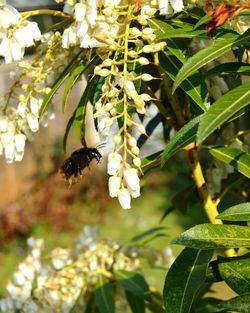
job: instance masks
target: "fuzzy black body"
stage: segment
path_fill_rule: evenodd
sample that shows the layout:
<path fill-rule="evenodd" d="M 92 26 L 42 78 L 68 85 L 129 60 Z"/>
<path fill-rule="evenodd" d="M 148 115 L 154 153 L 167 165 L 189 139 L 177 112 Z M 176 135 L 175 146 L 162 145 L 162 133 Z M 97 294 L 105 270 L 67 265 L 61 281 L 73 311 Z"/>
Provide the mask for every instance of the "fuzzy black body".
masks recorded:
<path fill-rule="evenodd" d="M 77 150 L 73 152 L 69 158 L 64 161 L 59 170 L 59 173 L 68 180 L 75 179 L 77 179 L 80 175 L 80 178 L 85 167 L 88 167 L 90 163 L 93 159 L 96 159 L 98 164 L 102 156 L 99 151 L 95 148 L 92 148 L 84 147 L 82 148 Z"/>

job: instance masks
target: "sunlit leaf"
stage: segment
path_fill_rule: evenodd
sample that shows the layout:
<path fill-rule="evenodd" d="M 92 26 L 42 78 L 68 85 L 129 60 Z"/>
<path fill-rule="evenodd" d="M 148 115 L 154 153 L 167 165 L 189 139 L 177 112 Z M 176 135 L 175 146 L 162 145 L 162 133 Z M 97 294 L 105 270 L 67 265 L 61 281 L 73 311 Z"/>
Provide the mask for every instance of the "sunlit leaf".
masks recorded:
<path fill-rule="evenodd" d="M 227 209 L 217 216 L 216 218 L 223 220 L 232 221 L 250 221 L 250 202 L 245 202 L 231 207 Z"/>
<path fill-rule="evenodd" d="M 247 258 L 247 256 L 236 258 L 238 257 L 224 258 L 220 257 L 218 260 L 218 266 L 219 272 L 222 278 L 235 292 L 239 294 L 250 293 L 250 257 L 249 254 Z"/>
<path fill-rule="evenodd" d="M 246 226 L 228 225 L 206 224 L 202 224 L 193 227 L 174 239 L 172 243 L 186 246 L 198 249 L 230 248 L 250 247 L 250 227 Z"/>
<path fill-rule="evenodd" d="M 220 147 L 218 148 L 214 148 L 209 150 L 210 153 L 215 157 L 225 163 L 232 165 L 234 168 L 245 176 L 249 178 L 250 178 L 250 154 L 242 150 L 236 148 L 224 147 Z"/>
<path fill-rule="evenodd" d="M 220 64 L 209 70 L 204 73 L 203 75 L 206 77 L 214 76 L 219 75 L 238 74 L 250 75 L 250 65 L 242 62 L 229 62 L 221 64 Z"/>
<path fill-rule="evenodd" d="M 221 97 L 210 107 L 208 111 L 204 113 L 202 118 L 199 124 L 197 135 L 197 143 L 199 144 L 203 141 L 215 130 L 228 120 L 235 114 L 250 103 L 250 81 L 244 84 L 231 90 Z"/>
<path fill-rule="evenodd" d="M 239 36 L 235 33 L 231 33 L 219 39 L 214 40 L 213 44 L 209 46 L 204 48 L 198 52 L 193 56 L 187 60 L 187 61 L 181 69 L 178 74 L 175 80 L 173 87 L 173 93 L 177 87 L 181 84 L 181 82 L 191 75 L 198 69 L 210 62 L 229 51 L 234 47 L 239 46 L 250 40 L 250 34 L 247 36 Z"/>
<path fill-rule="evenodd" d="M 201 119 L 202 115 L 196 117 L 190 121 L 178 131 L 175 135 L 167 144 L 162 155 L 161 162 L 161 167 L 162 165 L 163 167 L 167 160 L 177 152 L 185 147 L 189 144 L 195 141 L 196 135 L 198 128 L 199 123 Z"/>
<path fill-rule="evenodd" d="M 164 287 L 163 294 L 165 309 L 165 313 L 188 313 L 195 298 L 197 292 L 203 284 L 205 280 L 208 264 L 213 255 L 213 251 L 205 251 L 187 248 L 185 248 L 177 258 L 169 270 L 167 274 Z"/>

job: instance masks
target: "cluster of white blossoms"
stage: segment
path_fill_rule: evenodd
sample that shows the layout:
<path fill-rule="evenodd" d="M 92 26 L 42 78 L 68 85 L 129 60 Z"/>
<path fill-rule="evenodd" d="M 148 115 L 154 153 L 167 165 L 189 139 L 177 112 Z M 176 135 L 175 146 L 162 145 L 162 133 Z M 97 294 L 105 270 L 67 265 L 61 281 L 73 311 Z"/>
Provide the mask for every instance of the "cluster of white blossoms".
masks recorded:
<path fill-rule="evenodd" d="M 42 37 L 43 44 L 39 48 L 36 57 L 30 61 L 20 61 L 18 64 L 18 69 L 10 74 L 12 82 L 9 92 L 0 98 L 0 154 L 4 154 L 7 162 L 10 163 L 14 161 L 21 161 L 23 157 L 26 139 L 33 140 L 33 134 L 39 130 L 39 124 L 45 127 L 48 125 L 48 121 L 54 118 L 54 113 L 51 105 L 39 123 L 39 111 L 43 102 L 44 97 L 51 91 L 51 87 L 58 75 L 62 72 L 73 57 L 79 52 L 77 49 L 69 51 L 61 47 L 61 36 L 59 32 L 47 34 Z"/>
<path fill-rule="evenodd" d="M 112 240 L 99 238 L 97 227 L 85 226 L 75 246 L 69 249 L 56 248 L 45 258 L 42 254 L 44 244 L 42 239 L 29 238 L 27 242 L 30 250 L 25 260 L 19 264 L 17 271 L 13 275 L 12 282 L 8 282 L 6 287 L 7 297 L 0 299 L 0 311 L 3 313 L 13 313 L 17 312 L 42 313 L 46 312 L 61 313 L 65 313 L 72 312 L 73 307 L 78 312 L 89 313 L 87 306 L 90 296 L 95 291 L 99 277 L 104 275 L 107 280 L 113 283 L 116 279 L 116 273 L 120 271 L 135 272 L 140 272 L 140 257 L 146 258 L 151 266 L 168 268 L 174 260 L 172 250 L 169 246 L 162 251 L 159 251 L 149 247 L 138 247 L 134 244 L 131 246 L 122 246 Z"/>
<path fill-rule="evenodd" d="M 107 1 L 108 5 L 104 6 L 102 11 L 103 15 L 102 18 L 109 21 L 109 28 L 116 30 L 109 36 L 103 32 L 95 32 L 95 38 L 99 40 L 103 45 L 99 48 L 104 57 L 104 61 L 94 68 L 94 74 L 103 78 L 102 93 L 95 105 L 95 113 L 94 117 L 98 119 L 99 129 L 106 132 L 114 124 L 119 124 L 118 130 L 113 139 L 115 147 L 114 152 L 110 153 L 108 157 L 107 173 L 112 176 L 109 179 L 109 192 L 111 197 L 117 197 L 122 208 L 128 210 L 131 206 L 131 198 L 136 198 L 140 196 L 140 184 L 139 173 L 142 173 L 141 164 L 141 160 L 139 155 L 140 151 L 137 145 L 137 141 L 133 135 L 135 131 L 141 134 L 146 134 L 144 126 L 133 119 L 134 114 L 146 114 L 146 103 L 152 100 L 151 96 L 147 93 L 140 93 L 140 81 L 148 82 L 155 79 L 150 73 L 140 73 L 141 67 L 149 64 L 153 54 L 164 49 L 166 42 L 154 42 L 156 36 L 153 29 L 148 26 L 148 20 L 160 10 L 161 14 L 170 14 L 174 12 L 179 12 L 183 7 L 182 1 L 171 1 L 171 7 L 167 1 L 142 1 L 140 7 L 133 5 L 129 5 L 127 1 L 119 1 L 124 6 L 116 6 L 109 4 L 113 1 Z"/>
<path fill-rule="evenodd" d="M 36 22 L 32 22 L 22 18 L 21 14 L 13 7 L 9 5 L 7 5 L 5 0 L 0 0 L 0 56 L 4 57 L 6 63 L 10 63 L 14 61 L 18 61 L 23 58 L 26 47 L 30 47 L 34 45 L 36 41 L 41 40 L 41 33 L 39 28 Z"/>
<path fill-rule="evenodd" d="M 40 313 L 48 312 L 59 313 L 63 313 L 71 312 L 72 308 L 76 305 L 81 309 L 81 312 L 85 312 L 87 300 L 90 294 L 95 288 L 99 276 L 103 273 L 111 280 L 115 272 L 120 270 L 133 271 L 137 271 L 141 265 L 137 255 L 133 257 L 127 255 L 122 251 L 123 247 L 112 241 L 108 240 L 102 240 L 97 238 L 96 229 L 86 226 L 75 247 L 69 250 L 67 249 L 57 248 L 51 252 L 50 256 L 51 260 L 50 264 L 43 264 L 41 257 L 41 253 L 43 246 L 43 241 L 32 238 L 28 239 L 28 244 L 31 249 L 25 261 L 20 264 L 17 271 L 13 274 L 13 281 L 8 283 L 6 288 L 9 297 L 0 300 L 0 310 L 4 313 L 13 313 L 20 309 L 21 312 Z"/>

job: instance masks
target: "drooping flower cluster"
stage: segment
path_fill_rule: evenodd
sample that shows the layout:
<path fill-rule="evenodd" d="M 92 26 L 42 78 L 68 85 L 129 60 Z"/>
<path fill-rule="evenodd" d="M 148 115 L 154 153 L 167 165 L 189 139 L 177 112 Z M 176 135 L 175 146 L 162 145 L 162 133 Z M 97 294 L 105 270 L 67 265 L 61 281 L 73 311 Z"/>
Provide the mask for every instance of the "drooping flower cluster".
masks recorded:
<path fill-rule="evenodd" d="M 36 22 L 32 22 L 22 18 L 21 14 L 13 7 L 9 5 L 7 5 L 5 0 L 1 0 L 0 5 L 0 56 L 4 57 L 6 63 L 10 63 L 14 61 L 18 61 L 23 58 L 26 47 L 30 47 L 34 45 L 36 41 L 41 40 L 41 33 L 39 28 Z"/>
<path fill-rule="evenodd" d="M 4 154 L 7 162 L 10 163 L 13 161 L 21 161 L 23 157 L 26 138 L 33 139 L 33 133 L 37 132 L 39 128 L 39 113 L 44 97 L 51 91 L 50 87 L 58 75 L 64 70 L 68 63 L 78 52 L 78 50 L 72 51 L 61 48 L 61 36 L 58 32 L 53 34 L 46 34 L 43 38 L 44 44 L 40 46 L 38 53 L 34 59 L 30 61 L 23 61 L 19 62 L 19 68 L 16 72 L 11 72 L 12 85 L 8 93 L 0 98 L 0 154 Z M 46 127 L 50 119 L 54 118 L 54 114 L 51 105 L 41 120 L 41 124 Z"/>

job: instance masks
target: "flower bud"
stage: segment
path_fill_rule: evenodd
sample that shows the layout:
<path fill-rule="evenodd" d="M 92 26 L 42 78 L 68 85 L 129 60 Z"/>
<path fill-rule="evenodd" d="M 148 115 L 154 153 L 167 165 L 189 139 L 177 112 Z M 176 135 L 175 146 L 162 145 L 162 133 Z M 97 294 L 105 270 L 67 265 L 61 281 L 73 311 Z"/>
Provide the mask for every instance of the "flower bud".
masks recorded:
<path fill-rule="evenodd" d="M 137 52 L 133 50 L 129 50 L 131 51 L 128 51 L 128 56 L 130 56 L 132 58 L 137 58 L 138 56 Z"/>
<path fill-rule="evenodd" d="M 141 76 L 142 80 L 145 81 L 149 81 L 153 79 L 154 79 L 153 76 L 147 73 L 143 73 Z"/>
<path fill-rule="evenodd" d="M 109 58 L 108 58 L 106 59 L 102 62 L 102 66 L 107 67 L 108 67 L 112 66 L 113 62 L 114 61 Z"/>
<path fill-rule="evenodd" d="M 152 53 L 160 51 L 164 49 L 166 45 L 166 42 L 158 42 L 160 43 L 156 43 L 149 45 L 145 45 L 142 50 L 143 50 L 144 53 Z"/>
<path fill-rule="evenodd" d="M 138 62 L 142 65 L 148 65 L 149 64 L 149 60 L 145 57 L 140 57 L 138 60 Z"/>
<path fill-rule="evenodd" d="M 135 155 L 139 155 L 140 150 L 139 149 L 137 146 L 133 146 L 135 147 L 131 147 L 131 152 Z"/>
<path fill-rule="evenodd" d="M 109 189 L 109 193 L 110 197 L 117 197 L 118 195 L 118 193 L 120 189 L 121 182 L 121 178 L 117 176 L 112 176 L 109 178 L 108 185 Z"/>
<path fill-rule="evenodd" d="M 107 171 L 109 175 L 116 175 L 118 172 L 121 166 L 122 156 L 120 154 L 116 153 L 110 153 L 108 156 L 108 160 Z"/>
<path fill-rule="evenodd" d="M 105 104 L 104 108 L 105 112 L 109 112 L 113 107 L 113 104 L 109 102 Z"/>
<path fill-rule="evenodd" d="M 138 157 L 137 157 L 133 159 L 133 162 L 136 167 L 140 167 L 141 165 L 141 159 Z"/>
<path fill-rule="evenodd" d="M 131 197 L 129 192 L 128 189 L 124 188 L 123 188 L 118 191 L 118 199 L 120 204 L 122 208 L 126 210 L 126 209 L 130 209 L 131 207 Z"/>
<path fill-rule="evenodd" d="M 146 93 L 144 93 L 140 95 L 144 101 L 151 101 L 152 99 L 150 95 Z"/>
<path fill-rule="evenodd" d="M 134 27 L 130 29 L 130 34 L 133 36 L 138 36 L 142 33 L 141 32 L 138 28 Z"/>
<path fill-rule="evenodd" d="M 137 130 L 142 134 L 145 134 L 146 136 L 146 131 L 144 126 L 141 124 L 137 126 Z"/>
<path fill-rule="evenodd" d="M 150 28 L 151 27 L 147 27 L 142 30 L 142 34 L 147 35 L 153 34 L 154 33 L 154 29 Z"/>
<path fill-rule="evenodd" d="M 113 140 L 116 145 L 120 143 L 122 139 L 121 137 L 122 136 L 118 134 L 116 135 L 115 135 Z"/>
<path fill-rule="evenodd" d="M 134 137 L 130 137 L 128 141 L 129 145 L 132 147 L 136 146 L 137 144 L 137 142 L 135 138 Z"/>

